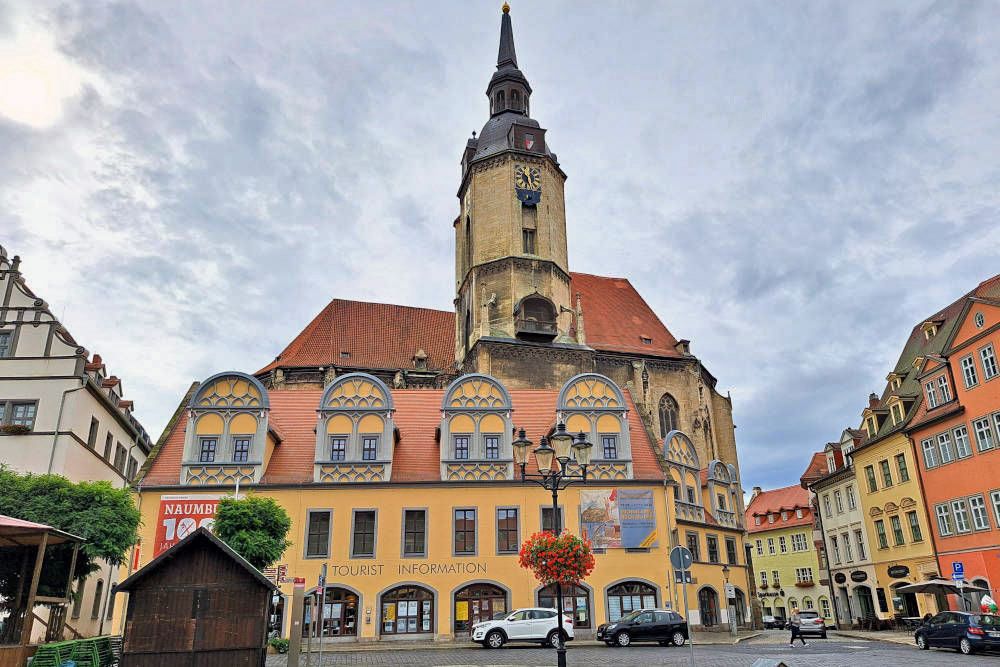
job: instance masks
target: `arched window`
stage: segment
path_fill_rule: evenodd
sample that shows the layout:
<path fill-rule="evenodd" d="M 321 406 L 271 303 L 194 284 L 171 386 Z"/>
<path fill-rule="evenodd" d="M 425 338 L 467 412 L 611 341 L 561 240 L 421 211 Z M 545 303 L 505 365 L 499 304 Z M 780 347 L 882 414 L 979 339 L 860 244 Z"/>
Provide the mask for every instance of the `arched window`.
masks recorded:
<path fill-rule="evenodd" d="M 419 586 L 400 586 L 384 593 L 381 598 L 380 628 L 383 635 L 400 634 L 421 634 L 434 632 L 434 596 L 431 591 Z"/>
<path fill-rule="evenodd" d="M 655 609 L 657 605 L 657 589 L 643 582 L 623 582 L 609 588 L 607 592 L 608 616 L 608 623 L 615 622 L 630 611 L 644 609 Z"/>
<path fill-rule="evenodd" d="M 814 610 L 814 605 L 813 600 L 807 596 L 802 599 L 803 607 L 806 610 Z"/>
<path fill-rule="evenodd" d="M 719 604 L 718 595 L 714 589 L 706 587 L 701 589 L 698 594 L 699 613 L 701 622 L 701 625 L 708 627 L 717 625 L 719 621 Z"/>
<path fill-rule="evenodd" d="M 658 408 L 660 429 L 660 437 L 665 438 L 668 433 L 673 430 L 679 430 L 679 408 L 677 402 L 669 393 L 665 393 L 660 399 Z"/>
<path fill-rule="evenodd" d="M 496 112 L 499 113 L 505 109 L 505 95 L 503 90 L 497 92 L 496 99 Z"/>
<path fill-rule="evenodd" d="M 558 334 L 557 317 L 557 310 L 554 304 L 547 298 L 537 293 L 534 293 L 521 299 L 517 304 L 514 310 L 515 322 L 515 333 L 520 338 L 528 340 L 551 340 Z"/>
<path fill-rule="evenodd" d="M 234 483 L 239 477 L 244 481 L 254 481 L 260 473 L 268 430 L 267 419 L 269 400 L 266 390 L 257 378 L 240 372 L 225 372 L 210 377 L 202 383 L 188 405 L 189 413 L 184 456 L 185 468 L 182 472 L 182 482 L 190 484 L 215 484 Z"/>
<path fill-rule="evenodd" d="M 470 374 L 457 378 L 447 389 L 442 402 L 441 441 L 440 453 L 444 479 L 471 480 L 506 479 L 513 473 L 509 463 L 512 459 L 511 436 L 513 428 L 511 417 L 512 406 L 509 394 L 499 381 L 485 374 Z"/>
<path fill-rule="evenodd" d="M 350 373 L 338 377 L 326 388 L 320 401 L 318 423 L 316 430 L 316 481 L 384 481 L 389 478 L 393 447 L 393 402 L 389 388 L 382 380 L 365 373 Z M 345 470 L 354 470 L 359 463 L 364 465 L 367 472 L 361 477 L 344 478 Z"/>
<path fill-rule="evenodd" d="M 571 613 L 574 621 L 574 628 L 592 628 L 590 597 L 588 590 L 580 586 L 573 586 L 563 585 L 562 591 L 564 604 L 564 613 Z M 538 606 L 555 609 L 557 606 L 556 585 L 549 585 L 539 590 L 537 597 L 538 601 Z"/>
<path fill-rule="evenodd" d="M 519 91 L 513 90 L 511 95 L 512 105 L 511 105 L 514 110 L 519 111 L 521 110 L 520 95 Z"/>
<path fill-rule="evenodd" d="M 490 584 L 475 584 L 464 587 L 455 593 L 454 606 L 454 631 L 456 636 L 462 633 L 468 633 L 474 625 L 480 622 L 490 620 L 494 615 L 506 612 L 508 608 L 506 592 L 497 586 Z"/>
<path fill-rule="evenodd" d="M 572 434 L 583 433 L 594 446 L 592 452 L 592 469 L 596 479 L 628 479 L 632 477 L 630 432 L 626 421 L 627 403 L 619 387 L 610 378 L 594 373 L 586 373 L 571 378 L 561 389 L 557 402 L 558 420 L 565 422 L 568 431 Z"/>
<path fill-rule="evenodd" d="M 99 579 L 96 584 L 92 606 L 91 615 L 91 620 L 98 620 L 100 616 L 101 605 L 103 599 L 104 581 Z"/>
<path fill-rule="evenodd" d="M 323 637 L 357 636 L 359 598 L 357 594 L 350 590 L 332 586 L 326 588 L 323 624 Z M 312 636 L 317 637 L 316 628 L 318 618 L 308 618 L 309 604 L 305 606 L 307 617 L 303 623 L 303 637 Z"/>

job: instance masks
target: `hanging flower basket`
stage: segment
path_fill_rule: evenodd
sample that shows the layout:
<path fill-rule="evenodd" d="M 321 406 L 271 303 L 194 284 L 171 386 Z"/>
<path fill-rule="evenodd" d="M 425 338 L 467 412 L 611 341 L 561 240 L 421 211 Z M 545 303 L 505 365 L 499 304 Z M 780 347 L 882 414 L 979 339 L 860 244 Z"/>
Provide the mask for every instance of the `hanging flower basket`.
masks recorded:
<path fill-rule="evenodd" d="M 566 532 L 557 536 L 548 530 L 532 534 L 522 545 L 519 554 L 519 564 L 523 567 L 531 570 L 544 586 L 557 582 L 565 584 L 577 584 L 591 574 L 595 565 L 595 559 L 589 541 Z"/>

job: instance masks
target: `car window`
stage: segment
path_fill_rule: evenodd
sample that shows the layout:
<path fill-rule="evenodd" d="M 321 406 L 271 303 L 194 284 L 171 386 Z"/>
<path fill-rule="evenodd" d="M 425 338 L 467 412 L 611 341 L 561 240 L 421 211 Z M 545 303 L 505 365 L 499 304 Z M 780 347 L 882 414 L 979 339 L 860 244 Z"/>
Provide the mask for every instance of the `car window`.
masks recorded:
<path fill-rule="evenodd" d="M 675 612 L 671 612 L 671 620 L 676 622 L 677 621 L 682 621 L 683 619 L 680 614 Z"/>
<path fill-rule="evenodd" d="M 813 611 L 800 611 L 800 618 L 818 618 L 818 613 Z"/>
<path fill-rule="evenodd" d="M 556 612 L 553 610 L 535 610 L 533 613 L 533 618 L 538 619 L 548 619 L 556 617 Z"/>
<path fill-rule="evenodd" d="M 657 624 L 665 624 L 671 622 L 672 618 L 670 612 L 655 612 L 655 618 Z"/>
<path fill-rule="evenodd" d="M 652 612 L 646 612 L 641 614 L 637 617 L 636 622 L 643 624 L 652 624 L 654 616 Z"/>
<path fill-rule="evenodd" d="M 982 626 L 986 627 L 995 628 L 1000 627 L 1000 616 L 989 614 L 984 614 L 977 617 L 977 623 Z"/>
<path fill-rule="evenodd" d="M 633 611 L 626 614 L 619 619 L 618 623 L 625 623 L 630 622 L 636 618 L 641 612 L 637 611 Z"/>
<path fill-rule="evenodd" d="M 943 612 L 938 614 L 931 618 L 929 622 L 936 624 L 947 623 L 949 614 L 947 612 Z"/>
<path fill-rule="evenodd" d="M 515 621 L 522 621 L 528 619 L 528 612 L 524 611 L 518 611 L 513 614 L 508 620 Z"/>

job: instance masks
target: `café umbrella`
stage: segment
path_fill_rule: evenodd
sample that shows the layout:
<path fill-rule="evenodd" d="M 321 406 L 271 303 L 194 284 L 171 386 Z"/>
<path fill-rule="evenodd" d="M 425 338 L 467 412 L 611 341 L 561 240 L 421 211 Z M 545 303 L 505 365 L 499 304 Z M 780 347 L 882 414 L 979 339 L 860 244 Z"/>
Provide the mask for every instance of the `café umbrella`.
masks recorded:
<path fill-rule="evenodd" d="M 926 581 L 900 586 L 894 590 L 898 593 L 914 593 L 937 594 L 949 595 L 950 594 L 960 594 L 970 592 L 985 592 L 987 589 L 963 581 L 961 587 L 957 586 L 957 582 L 941 579 L 932 579 Z"/>

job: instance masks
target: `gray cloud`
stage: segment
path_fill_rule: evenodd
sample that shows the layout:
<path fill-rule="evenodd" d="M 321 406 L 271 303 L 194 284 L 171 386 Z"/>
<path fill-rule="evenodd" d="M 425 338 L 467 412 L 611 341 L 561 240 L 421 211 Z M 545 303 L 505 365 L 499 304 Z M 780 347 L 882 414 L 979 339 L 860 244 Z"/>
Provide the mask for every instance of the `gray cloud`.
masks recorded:
<path fill-rule="evenodd" d="M 629 276 L 675 334 L 687 338 L 734 401 L 745 484 L 775 486 L 795 481 L 814 450 L 857 421 L 868 392 L 880 388 L 913 324 L 997 271 L 1000 123 L 996 114 L 1000 69 L 991 49 L 1000 41 L 1000 11 L 990 3 L 774 4 L 641 6 L 619 2 L 585 7 L 565 2 L 512 7 L 520 63 L 535 88 L 533 108 L 566 169 L 571 262 L 575 270 Z M 486 120 L 485 88 L 495 56 L 499 12 L 491 5 L 296 3 L 292 5 L 106 3 L 64 2 L 20 14 L 0 5 L 0 40 L 30 22 L 52 35 L 62 55 L 90 76 L 66 101 L 58 124 L 36 130 L 0 119 L 0 226 L 5 246 L 23 256 L 30 283 L 55 306 L 77 338 L 103 355 L 120 376 L 151 433 L 158 433 L 189 381 L 228 367 L 253 370 L 267 362 L 333 296 L 449 308 L 453 287 L 452 232 L 460 153 L 466 137 Z"/>

